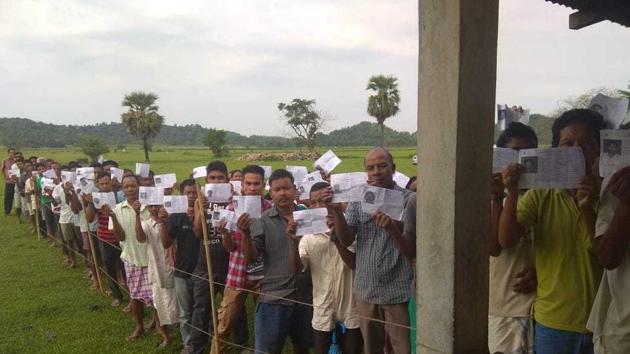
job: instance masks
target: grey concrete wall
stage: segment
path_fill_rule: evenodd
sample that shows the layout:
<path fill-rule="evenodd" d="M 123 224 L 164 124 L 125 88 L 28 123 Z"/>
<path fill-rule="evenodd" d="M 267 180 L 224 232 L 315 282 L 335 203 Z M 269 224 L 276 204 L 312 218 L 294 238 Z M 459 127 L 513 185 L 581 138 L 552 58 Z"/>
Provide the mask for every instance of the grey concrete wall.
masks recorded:
<path fill-rule="evenodd" d="M 418 278 L 417 297 L 417 347 L 418 353 L 487 353 L 488 261 L 487 234 L 490 220 L 489 196 L 496 81 L 496 51 L 498 16 L 498 0 L 419 0 L 420 41 L 418 111 L 418 149 L 417 272 Z"/>

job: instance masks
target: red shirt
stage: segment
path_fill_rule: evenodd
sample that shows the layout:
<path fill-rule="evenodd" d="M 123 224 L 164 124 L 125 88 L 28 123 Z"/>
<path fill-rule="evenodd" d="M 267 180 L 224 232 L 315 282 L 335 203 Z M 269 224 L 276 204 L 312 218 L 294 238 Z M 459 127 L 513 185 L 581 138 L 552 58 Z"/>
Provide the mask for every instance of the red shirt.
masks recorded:
<path fill-rule="evenodd" d="M 226 286 L 234 288 L 245 288 L 247 283 L 247 261 L 241 247 L 242 236 L 240 232 L 236 231 L 231 233 L 232 239 L 235 247 L 234 251 L 230 252 L 229 259 L 228 273 L 226 280 Z M 271 207 L 271 203 L 263 198 L 261 196 L 262 209 L 262 213 Z M 233 205 L 229 205 L 228 210 L 234 210 Z"/>
<path fill-rule="evenodd" d="M 114 235 L 113 230 L 108 230 L 109 220 L 109 216 L 98 211 L 97 210 L 98 224 L 97 235 L 98 239 L 105 242 L 114 244 L 114 245 L 118 246 L 119 242 L 117 238 Z"/>

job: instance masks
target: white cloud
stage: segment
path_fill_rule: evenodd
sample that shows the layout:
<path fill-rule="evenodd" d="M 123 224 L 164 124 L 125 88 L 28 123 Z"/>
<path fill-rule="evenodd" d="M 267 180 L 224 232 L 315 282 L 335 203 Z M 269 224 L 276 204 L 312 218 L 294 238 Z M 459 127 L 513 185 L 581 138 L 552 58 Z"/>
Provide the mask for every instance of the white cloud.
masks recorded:
<path fill-rule="evenodd" d="M 400 114 L 385 123 L 394 128 L 414 131 L 416 126 L 417 58 L 417 0 L 376 1 L 290 0 L 170 1 L 4 0 L 0 5 L 0 116 L 21 116 L 49 122 L 77 124 L 119 120 L 122 96 L 133 90 L 154 91 L 160 96 L 159 105 L 169 124 L 195 123 L 247 133 L 268 134 L 284 132 L 276 107 L 278 102 L 300 97 L 316 99 L 320 108 L 336 118 L 329 128 L 340 127 L 371 119 L 366 112 L 366 81 L 373 74 L 393 74 L 399 78 L 402 100 Z M 567 16 L 572 11 L 542 1 L 513 0 L 502 1 L 499 39 L 497 101 L 526 105 L 539 112 L 551 111 L 558 100 L 593 87 L 604 86 L 624 87 L 630 78 L 630 70 L 625 62 L 630 50 L 627 46 L 630 30 L 614 24 L 602 23 L 576 32 L 567 29 Z"/>

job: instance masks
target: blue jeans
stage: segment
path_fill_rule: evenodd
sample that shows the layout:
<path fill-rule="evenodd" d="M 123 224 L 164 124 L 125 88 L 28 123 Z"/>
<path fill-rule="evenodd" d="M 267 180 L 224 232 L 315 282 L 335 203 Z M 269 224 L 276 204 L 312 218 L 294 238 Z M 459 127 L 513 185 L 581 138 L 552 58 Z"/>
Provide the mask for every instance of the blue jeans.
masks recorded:
<path fill-rule="evenodd" d="M 592 334 L 586 334 L 553 329 L 537 323 L 535 325 L 535 348 L 537 354 L 593 354 L 593 338 Z"/>
<path fill-rule="evenodd" d="M 256 353 L 264 352 L 273 354 L 280 353 L 282 349 L 287 336 L 291 338 L 293 345 L 302 348 L 311 348 L 314 342 L 313 335 L 313 330 L 311 325 L 312 317 L 312 308 L 308 306 L 295 304 L 291 305 L 286 305 L 262 303 L 257 304 L 255 318 L 255 345 Z"/>
<path fill-rule="evenodd" d="M 184 346 L 191 346 L 191 334 L 193 329 L 189 326 L 192 324 L 193 302 L 193 284 L 191 278 L 187 278 L 174 277 L 175 283 L 175 288 L 178 306 L 178 316 L 180 327 L 181 338 Z"/>

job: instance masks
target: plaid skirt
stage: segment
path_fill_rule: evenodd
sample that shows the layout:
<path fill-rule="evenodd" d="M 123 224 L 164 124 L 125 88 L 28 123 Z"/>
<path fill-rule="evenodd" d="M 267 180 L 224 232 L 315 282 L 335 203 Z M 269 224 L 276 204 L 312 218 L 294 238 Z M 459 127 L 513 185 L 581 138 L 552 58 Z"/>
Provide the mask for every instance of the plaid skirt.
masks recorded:
<path fill-rule="evenodd" d="M 148 305 L 152 305 L 152 294 L 151 285 L 148 279 L 148 267 L 141 267 L 130 264 L 123 261 L 125 270 L 127 282 L 131 299 L 138 299 L 144 301 Z"/>

